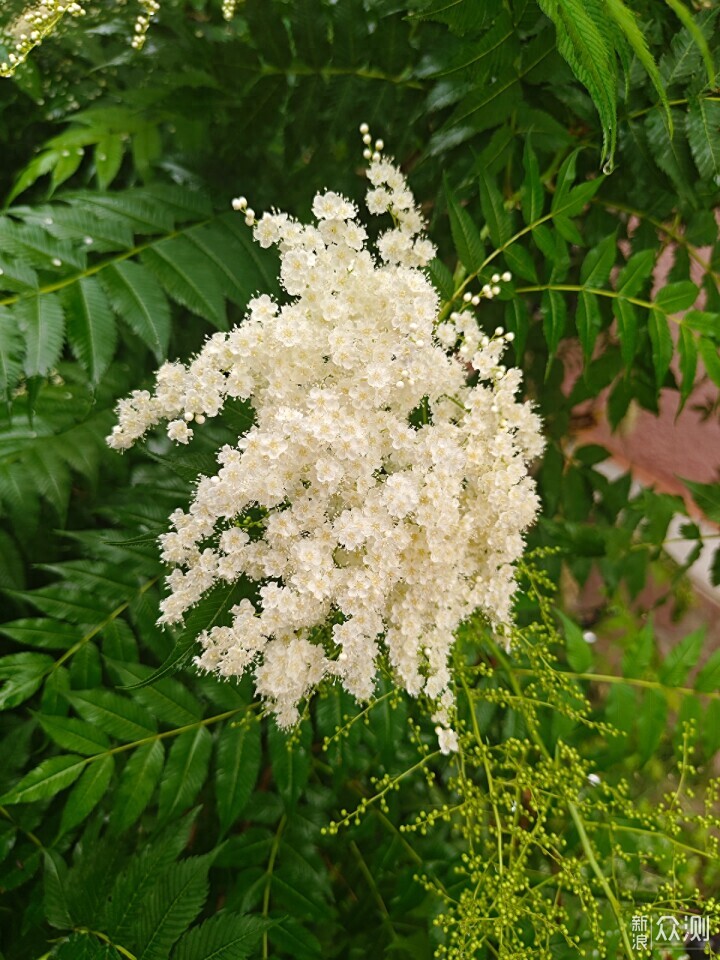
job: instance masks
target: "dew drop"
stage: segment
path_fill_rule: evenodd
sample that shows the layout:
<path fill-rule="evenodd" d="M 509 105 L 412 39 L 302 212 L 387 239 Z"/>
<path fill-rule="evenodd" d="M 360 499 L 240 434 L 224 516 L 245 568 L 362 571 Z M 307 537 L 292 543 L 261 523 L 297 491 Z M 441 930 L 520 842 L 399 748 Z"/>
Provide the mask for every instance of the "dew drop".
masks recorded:
<path fill-rule="evenodd" d="M 602 168 L 602 173 L 605 175 L 609 175 L 613 173 L 615 168 L 614 166 L 614 162 L 612 159 L 608 159 L 604 164 Z"/>

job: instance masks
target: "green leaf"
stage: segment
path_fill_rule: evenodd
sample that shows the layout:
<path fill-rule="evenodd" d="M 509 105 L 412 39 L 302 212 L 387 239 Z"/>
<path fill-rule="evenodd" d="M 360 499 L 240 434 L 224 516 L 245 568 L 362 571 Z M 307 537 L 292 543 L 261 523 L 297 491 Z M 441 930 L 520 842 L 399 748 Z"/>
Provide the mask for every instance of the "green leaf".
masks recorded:
<path fill-rule="evenodd" d="M 689 489 L 696 503 L 708 519 L 716 523 L 720 523 L 720 484 L 705 484 L 692 481 L 682 477 L 683 482 Z"/>
<path fill-rule="evenodd" d="M 640 763 L 644 764 L 655 752 L 663 735 L 666 726 L 668 709 L 665 695 L 661 690 L 649 689 L 644 694 L 638 718 L 638 745 L 640 756 Z"/>
<path fill-rule="evenodd" d="M 106 190 L 116 178 L 122 164 L 125 146 L 122 134 L 114 133 L 108 133 L 95 145 L 94 156 L 95 170 L 100 190 Z"/>
<path fill-rule="evenodd" d="M 679 281 L 665 286 L 657 292 L 654 303 L 666 314 L 673 314 L 692 307 L 698 296 L 698 288 L 692 281 Z"/>
<path fill-rule="evenodd" d="M 673 355 L 673 343 L 669 328 L 669 324 L 666 315 L 659 310 L 654 309 L 649 312 L 648 329 L 651 342 L 653 363 L 658 387 L 662 385 Z"/>
<path fill-rule="evenodd" d="M 582 630 L 560 610 L 555 610 L 562 623 L 566 642 L 566 652 L 568 663 L 573 671 L 579 673 L 586 673 L 593 666 L 593 654 L 590 646 L 584 638 Z"/>
<path fill-rule="evenodd" d="M 63 812 L 59 833 L 63 834 L 72 829 L 86 819 L 105 794 L 113 775 L 115 763 L 113 755 L 108 755 L 88 765 L 70 793 Z"/>
<path fill-rule="evenodd" d="M 690 310 L 682 317 L 682 325 L 687 327 L 703 335 L 714 339 L 720 341 L 720 313 L 716 313 L 698 310 Z"/>
<path fill-rule="evenodd" d="M 587 287 L 598 288 L 606 285 L 616 258 L 618 250 L 616 232 L 606 237 L 590 250 L 584 259 L 580 272 L 581 283 Z"/>
<path fill-rule="evenodd" d="M 44 376 L 57 364 L 62 350 L 64 339 L 64 316 L 59 298 L 53 295 L 43 295 L 20 300 L 14 307 L 15 319 L 19 329 L 24 334 L 26 345 L 26 353 L 24 367 L 27 376 Z"/>
<path fill-rule="evenodd" d="M 680 336 L 678 341 L 680 362 L 680 371 L 682 376 L 681 393 L 681 409 L 692 391 L 695 379 L 697 364 L 697 347 L 693 333 L 683 325 L 680 329 Z"/>
<path fill-rule="evenodd" d="M 505 208 L 502 196 L 496 184 L 484 168 L 481 168 L 478 175 L 481 205 L 486 225 L 495 248 L 499 249 L 510 237 L 512 233 L 512 225 L 509 213 Z"/>
<path fill-rule="evenodd" d="M 117 336 L 115 322 L 106 297 L 98 280 L 94 277 L 85 277 L 68 287 L 64 293 L 63 300 L 67 321 L 67 335 L 72 351 L 87 372 L 92 383 L 97 384 L 108 369 L 115 351 Z"/>
<path fill-rule="evenodd" d="M 204 726 L 181 734 L 175 740 L 171 748 L 160 787 L 158 821 L 164 823 L 184 812 L 195 800 L 206 779 L 208 770 L 212 745 L 212 738 Z"/>
<path fill-rule="evenodd" d="M 628 298 L 635 297 L 641 290 L 652 274 L 655 262 L 656 253 L 655 249 L 646 249 L 633 254 L 618 274 L 617 289 L 619 293 Z"/>
<path fill-rule="evenodd" d="M 21 644 L 28 646 L 52 650 L 65 650 L 72 646 L 79 638 L 78 628 L 65 622 L 42 617 L 44 618 L 25 618 L 0 625 L 0 632 Z"/>
<path fill-rule="evenodd" d="M 121 776 L 119 785 L 110 814 L 110 827 L 113 832 L 118 833 L 126 830 L 135 823 L 147 806 L 155 790 L 163 769 L 165 758 L 164 746 L 160 739 L 150 743 L 144 744 L 134 751 Z"/>
<path fill-rule="evenodd" d="M 473 272 L 479 268 L 484 258 L 484 247 L 477 228 L 467 211 L 460 205 L 450 187 L 446 177 L 444 183 L 452 236 L 459 259 L 469 272 Z"/>
<path fill-rule="evenodd" d="M 208 870 L 215 855 L 214 851 L 208 855 L 186 859 L 167 871 L 145 899 L 133 926 L 137 933 L 133 945 L 137 960 L 167 960 L 173 945 L 197 916 L 206 900 L 208 891 Z"/>
<path fill-rule="evenodd" d="M 223 283 L 216 270 L 206 261 L 198 258 L 196 249 L 187 238 L 181 236 L 164 239 L 142 253 L 142 262 L 156 277 L 170 296 L 180 304 L 207 320 L 215 327 L 223 330 L 227 328 L 226 314 L 223 295 Z"/>
<path fill-rule="evenodd" d="M 681 21 L 692 37 L 695 43 L 700 50 L 704 60 L 706 68 L 708 82 L 712 87 L 715 82 L 715 71 L 712 53 L 709 48 L 708 44 L 702 31 L 695 21 L 692 15 L 680 0 L 666 0 L 667 4 L 674 12 Z"/>
<path fill-rule="evenodd" d="M 558 290 L 545 290 L 542 295 L 541 302 L 541 310 L 543 317 L 543 330 L 548 349 L 550 360 L 555 355 L 559 342 L 562 337 L 566 327 L 567 309 L 565 298 Z"/>
<path fill-rule="evenodd" d="M 50 925 L 59 929 L 67 929 L 73 926 L 70 909 L 67 898 L 67 868 L 61 857 L 56 851 L 46 849 L 43 851 L 44 857 L 44 899 L 45 917 Z"/>
<path fill-rule="evenodd" d="M 16 325 L 13 313 L 7 309 L 0 306 L 0 395 L 7 398 L 10 392 L 17 384 L 23 372 L 24 341 L 20 331 Z"/>
<path fill-rule="evenodd" d="M 43 678 L 53 666 L 54 662 L 52 658 L 46 654 L 31 652 L 23 652 L 6 656 L 0 659 L 0 681 L 2 685 L 0 692 L 0 711 L 16 707 L 31 697 L 39 687 Z"/>
<path fill-rule="evenodd" d="M 98 729 L 93 725 L 76 718 L 43 714 L 38 714 L 38 719 L 45 733 L 56 743 L 65 750 L 88 756 L 96 755 L 104 752 L 110 748 L 110 743 L 105 733 Z"/>
<path fill-rule="evenodd" d="M 702 98 L 690 100 L 688 112 L 686 116 L 686 131 L 691 151 L 696 164 L 701 176 L 708 179 L 715 178 L 720 174 L 720 102 Z"/>
<path fill-rule="evenodd" d="M 708 339 L 701 337 L 697 344 L 699 353 L 706 371 L 711 380 L 716 386 L 720 386 L 720 356 L 717 345 Z"/>
<path fill-rule="evenodd" d="M 605 25 L 602 30 L 591 16 L 591 8 L 581 0 L 539 0 L 539 6 L 555 25 L 557 34 L 557 48 L 568 63 L 576 77 L 588 89 L 599 115 L 603 130 L 603 157 L 613 158 L 617 136 L 616 101 L 617 68 L 615 58 L 607 38 L 610 33 Z"/>
<path fill-rule="evenodd" d="M 268 740 L 274 779 L 281 797 L 288 808 L 294 807 L 306 786 L 311 768 L 311 759 L 312 729 L 309 722 L 305 721 L 291 734 L 280 729 L 274 724 L 269 727 Z"/>
<path fill-rule="evenodd" d="M 691 633 L 674 646 L 667 656 L 659 671 L 659 675 L 661 682 L 668 686 L 680 686 L 684 683 L 691 668 L 696 664 L 705 643 L 706 629 L 703 627 Z"/>
<path fill-rule="evenodd" d="M 701 737 L 706 754 L 711 758 L 720 747 L 720 701 L 714 700 L 709 704 L 704 717 L 704 722 L 701 729 Z"/>
<path fill-rule="evenodd" d="M 85 761 L 82 757 L 75 755 L 59 755 L 43 761 L 14 787 L 0 799 L 0 803 L 4 805 L 19 803 L 25 803 L 48 799 L 67 787 L 75 781 L 85 767 Z"/>
<path fill-rule="evenodd" d="M 222 833 L 226 833 L 239 816 L 248 801 L 253 790 L 259 773 L 261 755 L 260 732 L 260 724 L 253 719 L 236 725 L 227 724 L 219 735 L 217 745 L 217 767 L 215 781 L 215 794 L 219 819 Z"/>
<path fill-rule="evenodd" d="M 597 336 L 602 326 L 602 319 L 598 299 L 595 295 L 583 290 L 579 293 L 575 320 L 586 364 L 590 361 Z"/>
<path fill-rule="evenodd" d="M 129 689 L 148 685 L 174 673 L 190 661 L 198 643 L 198 636 L 201 632 L 221 623 L 232 607 L 248 594 L 247 584 L 237 582 L 230 585 L 222 584 L 215 586 L 189 613 L 185 619 L 185 628 L 176 642 L 174 648 L 161 666 L 145 679 L 133 685 L 128 685 Z"/>
<path fill-rule="evenodd" d="M 636 21 L 636 14 L 625 6 L 622 0 L 605 0 L 607 11 L 616 23 L 648 75 L 658 95 L 660 103 L 665 111 L 668 124 L 672 132 L 672 118 L 670 113 L 666 91 L 655 60 L 648 47 L 645 36 Z"/>
<path fill-rule="evenodd" d="M 73 147 L 61 151 L 59 158 L 52 171 L 50 190 L 51 195 L 65 182 L 72 177 L 79 167 L 84 156 L 84 151 L 83 147 Z"/>
<path fill-rule="evenodd" d="M 235 914 L 222 913 L 211 918 L 188 932 L 179 940 L 172 954 L 172 960 L 239 960 L 250 955 L 256 955 L 256 948 L 262 934 L 270 925 L 269 921 L 257 916 L 242 916 Z"/>
<path fill-rule="evenodd" d="M 638 321 L 636 307 L 622 296 L 612 301 L 613 312 L 617 322 L 618 333 L 620 341 L 622 360 L 626 367 L 630 367 L 637 348 L 637 341 Z"/>
<path fill-rule="evenodd" d="M 708 659 L 699 672 L 695 681 L 694 688 L 697 692 L 706 693 L 717 692 L 720 688 L 720 650 L 715 650 Z"/>
<path fill-rule="evenodd" d="M 516 358 L 522 358 L 524 351 L 530 324 L 530 319 L 527 305 L 519 296 L 513 296 L 505 305 L 504 323 L 506 329 L 514 334 L 513 346 Z"/>
<path fill-rule="evenodd" d="M 141 264 L 128 261 L 121 261 L 104 268 L 99 277 L 111 304 L 120 319 L 128 325 L 153 353 L 158 362 L 162 362 L 167 355 L 170 330 L 170 307 L 161 286 L 150 271 Z"/>
<path fill-rule="evenodd" d="M 448 302 L 453 296 L 455 288 L 452 273 L 440 259 L 434 258 L 426 267 L 427 272 L 430 279 L 443 301 Z"/>
<path fill-rule="evenodd" d="M 144 739 L 156 733 L 156 726 L 154 718 L 146 709 L 126 698 L 107 689 L 95 689 L 83 691 L 74 691 L 68 695 L 68 699 L 78 712 L 82 718 L 122 741 L 127 742 Z"/>
<path fill-rule="evenodd" d="M 194 723 L 202 716 L 202 705 L 179 681 L 168 678 L 155 681 L 150 685 L 133 689 L 132 696 L 160 721 L 170 725 L 181 726 Z M 134 663 L 123 663 L 106 658 L 106 662 L 120 683 L 132 686 L 139 681 L 145 680 L 155 672 L 151 667 Z"/>
<path fill-rule="evenodd" d="M 526 280 L 536 283 L 538 282 L 538 275 L 530 252 L 524 247 L 515 243 L 503 249 L 503 256 L 509 269 L 513 275 L 517 275 Z"/>
<path fill-rule="evenodd" d="M 528 227 L 542 217 L 544 197 L 544 192 L 540 174 L 539 165 L 528 136 L 526 140 L 523 156 L 523 161 L 525 176 L 521 189 L 521 202 L 523 218 Z"/>

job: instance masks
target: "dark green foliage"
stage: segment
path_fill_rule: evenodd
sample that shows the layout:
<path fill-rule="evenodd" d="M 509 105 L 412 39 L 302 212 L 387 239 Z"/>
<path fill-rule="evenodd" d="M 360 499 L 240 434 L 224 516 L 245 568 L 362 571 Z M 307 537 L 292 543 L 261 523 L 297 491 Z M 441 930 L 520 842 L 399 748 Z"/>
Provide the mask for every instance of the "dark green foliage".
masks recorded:
<path fill-rule="evenodd" d="M 0 640 L 0 885 L 4 894 L 2 949 L 7 960 L 220 960 L 389 956 L 429 959 L 449 938 L 432 918 L 470 903 L 458 927 L 486 940 L 458 956 L 498 954 L 495 853 L 528 849 L 524 869 L 536 921 L 511 925 L 521 955 L 577 956 L 577 945 L 540 924 L 564 903 L 588 954 L 597 945 L 589 921 L 595 908 L 612 956 L 624 948 L 612 900 L 590 869 L 578 821 L 619 894 L 658 894 L 657 878 L 676 877 L 679 892 L 717 889 L 717 852 L 707 820 L 679 811 L 681 785 L 702 785 L 720 742 L 720 661 L 699 630 L 664 651 L 643 591 L 649 583 L 681 613 L 688 594 L 684 571 L 702 547 L 701 527 L 687 520 L 682 535 L 695 547 L 683 567 L 670 564 L 663 548 L 672 518 L 687 511 L 682 501 L 605 475 L 606 450 L 576 437 L 576 418 L 605 391 L 613 428 L 637 405 L 656 412 L 661 388 L 692 407 L 702 387 L 720 387 L 720 262 L 715 213 L 720 197 L 720 112 L 716 84 L 718 7 L 697 10 L 676 0 L 578 0 L 246 1 L 226 24 L 215 0 L 165 1 L 141 54 L 128 48 L 130 10 L 103 0 L 37 49 L 12 80 L 0 80 L 0 134 L 4 143 L 0 232 L 0 580 L 4 601 Z M 426 705 L 399 698 L 385 675 L 364 712 L 339 688 L 324 688 L 290 737 L 264 718 L 248 684 L 201 675 L 192 666 L 198 631 L 228 619 L 230 608 L 256 588 L 246 582 L 212 592 L 175 631 L 156 628 L 162 576 L 156 540 L 198 473 L 212 468 L 216 449 L 252 424 L 252 409 L 240 403 L 188 449 L 172 450 L 158 436 L 122 458 L 105 448 L 117 397 L 148 386 L 159 362 L 190 357 L 206 335 L 241 321 L 247 300 L 258 291 L 279 295 L 273 257 L 256 246 L 230 199 L 244 192 L 257 212 L 276 204 L 300 216 L 323 185 L 360 199 L 358 123 L 384 138 L 423 202 L 440 252 L 428 269 L 445 316 L 499 272 L 514 276 L 477 314 L 486 333 L 501 325 L 515 334 L 511 352 L 546 423 L 547 450 L 536 471 L 544 509 L 530 546 L 552 547 L 527 568 L 518 604 L 518 644 L 510 660 L 479 622 L 462 629 L 455 666 L 465 751 L 461 759 L 439 757 Z M 582 625 L 546 587 L 602 581 L 602 610 Z M 720 484 L 685 482 L 708 521 L 720 522 Z M 673 247 L 669 282 L 654 293 L 656 264 Z M 483 883 L 467 867 L 473 843 L 483 858 Z M 670 785 L 675 798 L 660 821 L 653 812 Z M 586 626 L 615 641 L 592 647 Z M 586 774 L 597 771 L 605 785 L 593 795 Z M 684 860 L 683 843 L 708 854 Z M 720 583 L 720 550 L 711 574 Z"/>

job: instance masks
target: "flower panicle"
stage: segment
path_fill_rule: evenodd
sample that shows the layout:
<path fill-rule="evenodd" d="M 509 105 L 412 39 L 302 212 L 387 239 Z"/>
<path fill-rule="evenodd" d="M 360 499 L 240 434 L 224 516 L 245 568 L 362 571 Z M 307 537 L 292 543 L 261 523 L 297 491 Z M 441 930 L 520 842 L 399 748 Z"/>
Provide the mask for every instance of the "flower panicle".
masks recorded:
<path fill-rule="evenodd" d="M 256 215 L 243 196 L 233 201 L 261 247 L 278 246 L 283 304 L 263 293 L 251 299 L 243 324 L 212 336 L 190 364 L 166 363 L 158 370 L 154 391 L 137 391 L 118 404 L 118 422 L 107 442 L 124 450 L 163 420 L 171 441 L 185 445 L 205 419 L 220 416 L 229 397 L 250 401 L 256 417 L 252 428 L 219 451 L 217 474 L 199 478 L 189 509 L 175 511 L 161 543 L 163 559 L 172 566 L 159 622 L 175 624 L 216 584 L 248 577 L 258 584 L 258 601 L 244 600 L 232 610 L 232 623 L 202 632 L 198 667 L 229 677 L 253 671 L 257 690 L 286 728 L 298 720 L 298 704 L 325 678 L 335 679 L 360 701 L 372 697 L 379 656 L 386 653 L 400 687 L 413 696 L 424 694 L 435 703 L 434 718 L 442 751 L 454 751 L 452 679 L 448 660 L 457 626 L 479 608 L 496 624 L 509 620 L 515 583 L 513 565 L 524 549 L 523 532 L 537 515 L 538 499 L 526 465 L 543 449 L 539 419 L 528 403 L 516 400 L 522 375 L 501 362 L 510 335 L 498 327 L 492 336 L 482 334 L 473 309 L 507 279 L 499 275 L 440 324 L 438 295 L 422 269 L 436 253 L 406 179 L 362 125 L 368 176 L 367 206 L 372 215 L 391 214 L 393 226 L 381 234 L 372 250 L 355 203 L 328 189 L 315 195 L 312 222 L 305 224 L 278 210 Z"/>

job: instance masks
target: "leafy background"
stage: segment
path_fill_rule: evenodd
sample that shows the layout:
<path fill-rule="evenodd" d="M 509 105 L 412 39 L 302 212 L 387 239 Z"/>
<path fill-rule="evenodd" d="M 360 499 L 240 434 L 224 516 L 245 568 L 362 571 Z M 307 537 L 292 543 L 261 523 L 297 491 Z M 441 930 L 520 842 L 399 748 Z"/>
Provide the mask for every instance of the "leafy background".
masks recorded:
<path fill-rule="evenodd" d="M 380 0 L 246 0 L 226 23 L 215 0 L 165 1 L 141 53 L 129 48 L 133 11 L 106 1 L 88 5 L 85 19 L 63 23 L 0 88 L 3 211 L 0 217 L 0 584 L 3 589 L 2 676 L 2 956 L 14 960 L 57 958 L 364 957 L 371 951 L 423 958 L 444 947 L 462 957 L 512 955 L 497 931 L 514 925 L 463 863 L 474 842 L 492 864 L 497 840 L 488 824 L 503 814 L 511 864 L 546 885 L 548 864 L 588 860 L 587 830 L 553 801 L 552 785 L 567 769 L 598 772 L 615 795 L 583 800 L 597 860 L 613 856 L 601 822 L 623 823 L 627 874 L 613 877 L 613 894 L 590 876 L 584 900 L 563 873 L 554 889 L 581 900 L 568 932 L 594 944 L 593 902 L 611 955 L 617 955 L 622 917 L 663 893 L 662 877 L 672 874 L 682 889 L 718 890 L 713 828 L 690 795 L 679 817 L 685 788 L 707 788 L 720 741 L 720 661 L 697 630 L 669 650 L 656 629 L 653 607 L 669 605 L 679 616 L 692 601 L 683 569 L 671 564 L 663 547 L 671 518 L 688 510 L 682 499 L 651 490 L 632 493 L 629 475 L 611 481 L 601 469 L 608 450 L 578 440 L 577 408 L 606 391 L 607 419 L 615 429 L 635 405 L 656 413 L 661 389 L 691 404 L 698 383 L 720 386 L 717 208 L 720 185 L 720 99 L 716 80 L 718 7 L 647 2 Z M 546 661 L 523 642 L 510 663 L 477 625 L 459 640 L 456 672 L 469 689 L 462 719 L 477 735 L 465 775 L 432 753 L 432 733 L 422 708 L 395 695 L 386 676 L 365 712 L 334 688 L 323 692 L 290 742 L 262 717 L 248 686 L 198 676 L 188 664 L 195 634 L 236 602 L 228 593 L 212 595 L 177 636 L 154 627 L 162 581 L 155 538 L 214 449 L 248 425 L 248 411 L 240 407 L 180 456 L 157 439 L 121 458 L 104 447 L 116 398 L 147 384 L 157 362 L 190 356 L 208 333 L 238 323 L 253 292 L 276 290 L 274 261 L 253 245 L 229 198 L 243 192 L 257 211 L 276 204 L 304 217 L 316 189 L 326 185 L 360 198 L 358 124 L 364 120 L 393 149 L 425 206 L 441 254 L 429 271 L 450 312 L 457 297 L 509 268 L 514 282 L 480 313 L 488 332 L 500 324 L 515 332 L 514 357 L 545 420 L 549 446 L 537 472 L 543 502 L 518 618 Z M 641 818 L 672 788 L 659 829 L 682 831 L 682 844 L 646 838 L 656 872 L 635 857 L 643 829 L 620 803 L 626 778 Z M 549 600 L 549 585 L 584 584 L 594 577 L 603 583 L 598 622 L 579 625 L 564 588 Z M 476 931 L 462 946 L 436 920 L 444 894 L 474 890 L 462 928 Z M 529 924 L 515 931 L 522 948 L 576 956 L 565 934 Z M 520 857 L 510 838 L 524 827 L 511 804 L 531 810 L 551 835 Z M 720 484 L 693 484 L 688 489 L 709 520 L 720 522 Z M 673 261 L 665 285 L 655 290 L 657 260 L 671 248 Z M 535 729 L 535 759 L 512 752 Z M 441 812 L 453 802 L 466 811 L 463 828 Z M 503 764 L 537 771 L 524 786 Z M 701 529 L 688 518 L 682 533 L 700 547 Z M 22 7 L 9 5 L 7 45 Z M 603 642 L 591 648 L 582 635 L 590 625 Z M 573 746 L 572 764 L 557 744 Z"/>

